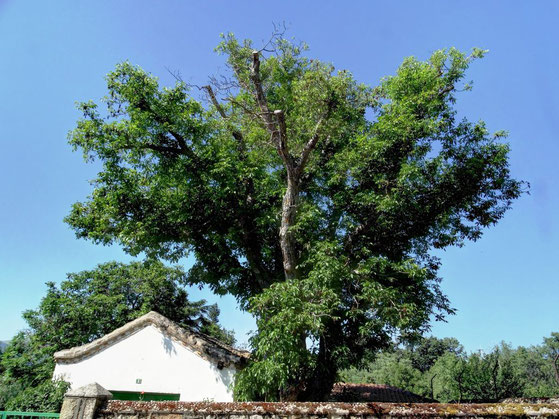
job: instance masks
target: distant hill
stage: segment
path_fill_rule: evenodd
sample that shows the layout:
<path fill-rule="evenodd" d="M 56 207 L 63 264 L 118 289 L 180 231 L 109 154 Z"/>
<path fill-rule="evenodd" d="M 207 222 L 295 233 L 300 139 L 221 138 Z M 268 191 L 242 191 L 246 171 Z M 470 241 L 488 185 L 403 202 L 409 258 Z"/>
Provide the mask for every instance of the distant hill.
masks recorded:
<path fill-rule="evenodd" d="M 8 342 L 4 341 L 0 341 L 0 351 L 3 351 L 8 344 Z"/>

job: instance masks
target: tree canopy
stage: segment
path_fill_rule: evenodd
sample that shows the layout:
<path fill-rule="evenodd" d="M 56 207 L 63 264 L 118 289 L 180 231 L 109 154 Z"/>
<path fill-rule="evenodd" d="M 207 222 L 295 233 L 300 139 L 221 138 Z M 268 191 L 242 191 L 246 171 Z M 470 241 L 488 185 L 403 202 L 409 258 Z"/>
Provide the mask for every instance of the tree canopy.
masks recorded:
<path fill-rule="evenodd" d="M 234 343 L 233 334 L 222 329 L 216 329 L 219 311 L 216 305 L 208 305 L 205 300 L 190 301 L 185 286 L 185 273 L 182 268 L 166 266 L 156 261 L 128 263 L 111 262 L 100 264 L 94 269 L 68 274 L 67 279 L 58 286 L 51 282 L 47 283 L 47 292 L 38 309 L 25 311 L 23 317 L 38 340 L 59 350 L 84 344 L 100 337 L 152 310 L 157 312 L 177 323 L 203 333 L 212 334 L 229 344 Z"/>
<path fill-rule="evenodd" d="M 204 300 L 190 301 L 184 288 L 185 272 L 179 267 L 169 267 L 156 260 L 126 264 L 115 262 L 104 263 L 91 270 L 68 274 L 67 279 L 58 286 L 51 282 L 47 283 L 47 293 L 36 310 L 26 310 L 23 316 L 29 328 L 20 332 L 10 341 L 4 352 L 0 354 L 0 410 L 23 410 L 58 411 L 66 388 L 65 383 L 52 382 L 54 366 L 53 352 L 87 343 L 106 334 L 148 312 L 154 310 L 179 324 L 213 336 L 229 344 L 234 343 L 233 333 L 224 329 L 218 323 L 219 309 L 214 305 L 207 305 Z"/>
<path fill-rule="evenodd" d="M 151 257 L 176 261 L 190 253 L 197 259 L 186 278 L 189 283 L 207 285 L 217 293 L 230 293 L 257 318 L 258 332 L 252 337 L 253 361 L 236 379 L 237 398 L 322 400 L 329 392 L 339 369 L 358 363 L 366 351 L 386 345 L 395 333 L 410 335 L 427 330 L 431 318 L 440 319 L 453 311 L 439 287 L 439 261 L 430 251 L 478 239 L 484 228 L 497 222 L 522 191 L 522 183 L 510 177 L 507 145 L 500 140 L 504 132 L 490 133 L 484 123 L 458 119 L 455 107 L 458 92 L 472 87 L 463 81 L 468 66 L 485 52 L 475 48 L 469 56 L 453 48 L 434 52 L 426 62 L 407 57 L 397 71 L 374 88 L 356 81 L 350 72 L 307 56 L 306 45 L 293 43 L 276 34 L 264 48 L 257 50 L 248 39 L 242 42 L 227 34 L 216 50 L 225 56 L 230 72 L 198 88 L 180 80 L 172 87 L 160 87 L 157 78 L 125 61 L 108 75 L 104 109 L 90 101 L 78 105 L 84 115 L 70 135 L 70 143 L 89 160 L 98 159 L 104 166 L 93 183 L 95 189 L 87 200 L 75 204 L 66 220 L 79 236 L 101 244 L 118 243 L 132 256 L 144 252 Z"/>

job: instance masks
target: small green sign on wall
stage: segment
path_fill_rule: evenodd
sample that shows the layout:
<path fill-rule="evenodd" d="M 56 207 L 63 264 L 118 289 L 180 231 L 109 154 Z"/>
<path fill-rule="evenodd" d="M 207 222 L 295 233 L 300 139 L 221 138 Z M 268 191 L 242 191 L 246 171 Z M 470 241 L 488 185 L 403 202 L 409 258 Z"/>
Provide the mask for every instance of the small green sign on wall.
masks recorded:
<path fill-rule="evenodd" d="M 113 396 L 113 400 L 146 401 L 180 401 L 180 394 L 154 393 L 140 392 L 116 391 L 110 390 Z"/>

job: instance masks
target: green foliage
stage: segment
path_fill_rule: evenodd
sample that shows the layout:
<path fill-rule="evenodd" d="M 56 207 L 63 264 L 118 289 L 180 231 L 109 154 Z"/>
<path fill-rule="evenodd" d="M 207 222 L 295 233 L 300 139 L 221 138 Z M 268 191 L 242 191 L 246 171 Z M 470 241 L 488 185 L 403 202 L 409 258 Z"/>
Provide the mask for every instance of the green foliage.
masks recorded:
<path fill-rule="evenodd" d="M 468 66 L 485 52 L 476 48 L 469 56 L 454 49 L 436 51 L 426 62 L 408 57 L 396 72 L 374 88 L 358 83 L 350 73 L 306 56 L 306 48 L 275 36 L 265 50 L 255 53 L 250 40 L 240 42 L 229 33 L 216 50 L 225 56 L 232 74 L 206 89 L 211 106 L 204 107 L 181 80 L 173 87 L 161 89 L 156 78 L 125 61 L 108 75 L 104 110 L 91 101 L 80 104 L 83 117 L 69 136 L 72 146 L 82 151 L 86 160 L 98 159 L 104 167 L 93 182 L 94 189 L 87 201 L 76 203 L 66 220 L 79 236 L 101 244 L 118 243 L 128 252 L 175 261 L 190 253 L 197 258 L 186 279 L 190 284 L 205 284 L 218 293 L 230 293 L 257 318 L 258 332 L 251 342 L 254 350 L 253 363 L 238 377 L 236 393 L 239 399 L 320 399 L 327 395 L 339 369 L 358 364 L 366 352 L 387 345 L 395 334 L 414 335 L 428 330 L 430 318 L 440 319 L 453 311 L 439 287 L 439 262 L 429 251 L 478 239 L 484 228 L 497 222 L 522 191 L 522 183 L 509 177 L 508 146 L 490 133 L 483 122 L 457 120 L 454 106 Z M 282 206 L 291 193 L 294 205 Z"/>
<path fill-rule="evenodd" d="M 454 369 L 450 373 L 456 384 L 455 386 L 458 393 L 453 395 L 458 397 L 453 399 L 460 401 L 464 400 L 471 401 L 497 401 L 505 398 L 514 397 L 518 397 L 522 395 L 522 385 L 521 387 L 519 372 L 514 370 L 511 363 L 511 350 L 506 344 L 501 345 L 488 354 L 484 355 L 477 353 L 471 354 L 465 361 L 453 363 Z"/>
<path fill-rule="evenodd" d="M 494 401 L 514 397 L 556 397 L 559 393 L 559 386 L 555 381 L 553 366 L 550 355 L 556 348 L 558 334 L 554 332 L 550 338 L 545 338 L 543 345 L 527 348 L 521 347 L 514 349 L 503 343 L 486 354 L 478 353 L 466 354 L 457 340 L 452 338 L 439 339 L 432 337 L 419 339 L 413 344 L 381 352 L 374 360 L 360 369 L 348 369 L 341 372 L 340 377 L 345 382 L 371 382 L 396 386 L 442 402 Z"/>
<path fill-rule="evenodd" d="M 371 370 L 371 377 L 373 382 L 386 384 L 401 388 L 405 387 L 415 389 L 421 377 L 421 373 L 413 367 L 412 362 L 409 358 L 399 356 L 399 353 L 383 353 L 378 356 L 375 362 L 374 366 Z"/>
<path fill-rule="evenodd" d="M 9 343 L 0 360 L 2 372 L 0 379 L 0 410 L 16 410 L 20 409 L 35 411 L 59 411 L 64 393 L 67 388 L 66 383 L 55 383 L 51 381 L 54 368 L 54 363 L 51 350 L 45 345 L 37 341 L 33 333 L 29 331 L 21 331 Z"/>
<path fill-rule="evenodd" d="M 42 411 L 56 411 L 60 406 L 66 387 L 65 383 L 52 381 L 54 366 L 53 352 L 87 343 L 106 334 L 148 312 L 154 310 L 183 326 L 190 327 L 200 332 L 209 334 L 229 344 L 234 344 L 233 334 L 218 325 L 219 310 L 216 305 L 209 305 L 203 300 L 193 302 L 188 300 L 188 294 L 184 288 L 185 274 L 181 268 L 164 266 L 161 262 L 147 261 L 127 264 L 112 262 L 102 264 L 91 270 L 68 274 L 67 279 L 57 286 L 53 283 L 47 283 L 47 293 L 36 310 L 28 310 L 22 315 L 30 328 L 19 333 L 11 340 L 0 358 L 0 410 L 15 409 Z"/>
<path fill-rule="evenodd" d="M 414 368 L 419 370 L 422 373 L 430 369 L 441 356 L 447 353 L 451 353 L 457 355 L 463 355 L 464 349 L 457 339 L 453 338 L 444 338 L 440 339 L 433 337 L 419 339 L 419 342 L 413 342 L 407 345 L 406 350 Z"/>
<path fill-rule="evenodd" d="M 185 283 L 185 273 L 180 267 L 167 267 L 160 262 L 149 261 L 126 264 L 115 262 L 103 263 L 92 270 L 68 274 L 67 279 L 58 287 L 53 283 L 47 283 L 47 293 L 37 310 L 29 310 L 23 313 L 24 318 L 33 332 L 35 338 L 51 347 L 52 352 L 86 343 L 100 337 L 150 311 L 156 311 L 181 325 L 206 333 L 215 322 L 218 313 L 216 306 L 207 306 L 204 300 L 193 302 L 189 301 L 187 291 L 180 285 Z M 232 343 L 232 333 L 224 331 L 217 331 L 218 338 L 223 338 L 226 343 Z M 214 318 L 208 318 L 211 313 Z"/>
<path fill-rule="evenodd" d="M 16 395 L 5 402 L 4 407 L 6 410 L 19 411 L 54 412 L 59 412 L 61 408 L 64 395 L 69 387 L 68 383 L 61 381 L 55 382 L 48 380 L 36 386 L 25 388 Z"/>
<path fill-rule="evenodd" d="M 50 350 L 47 346 L 34 339 L 34 334 L 29 331 L 21 331 L 11 340 L 0 361 L 3 371 L 3 378 L 9 381 L 17 380 L 23 388 L 35 386 L 41 381 L 47 380 L 51 378 L 54 367 L 54 361 L 52 357 L 54 350 Z"/>
<path fill-rule="evenodd" d="M 8 380 L 3 376 L 0 376 L 0 407 L 2 410 L 6 409 L 6 404 L 12 399 L 16 397 L 19 393 L 23 391 L 23 388 L 20 382 Z"/>
<path fill-rule="evenodd" d="M 464 400 L 463 371 L 464 369 L 465 357 L 449 352 L 442 355 L 438 358 L 433 366 L 428 372 L 424 373 L 423 383 L 429 385 L 424 387 L 424 392 L 421 394 L 426 394 L 425 390 L 427 389 L 429 396 L 442 402 L 460 401 Z"/>
<path fill-rule="evenodd" d="M 517 368 L 523 371 L 522 377 L 522 382 L 528 397 L 547 397 L 551 395 L 559 396 L 559 384 L 556 379 L 554 366 L 553 365 L 555 358 L 559 352 L 559 333 L 555 332 L 549 337 L 545 337 L 542 345 L 528 348 L 519 347 L 514 361 Z"/>

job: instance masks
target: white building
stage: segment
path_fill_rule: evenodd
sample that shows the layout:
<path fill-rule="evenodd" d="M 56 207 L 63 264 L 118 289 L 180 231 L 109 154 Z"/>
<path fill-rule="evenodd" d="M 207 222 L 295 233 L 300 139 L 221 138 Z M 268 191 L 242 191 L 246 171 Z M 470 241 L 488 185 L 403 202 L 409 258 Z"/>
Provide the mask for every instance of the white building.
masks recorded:
<path fill-rule="evenodd" d="M 54 353 L 56 363 L 53 378 L 70 382 L 72 389 L 95 382 L 112 392 L 115 399 L 126 399 L 200 401 L 204 400 L 223 401 L 233 401 L 232 389 L 235 372 L 243 366 L 248 358 L 248 352 L 237 350 L 212 338 L 178 326 L 167 318 L 155 312 L 151 312 L 88 344 Z"/>

